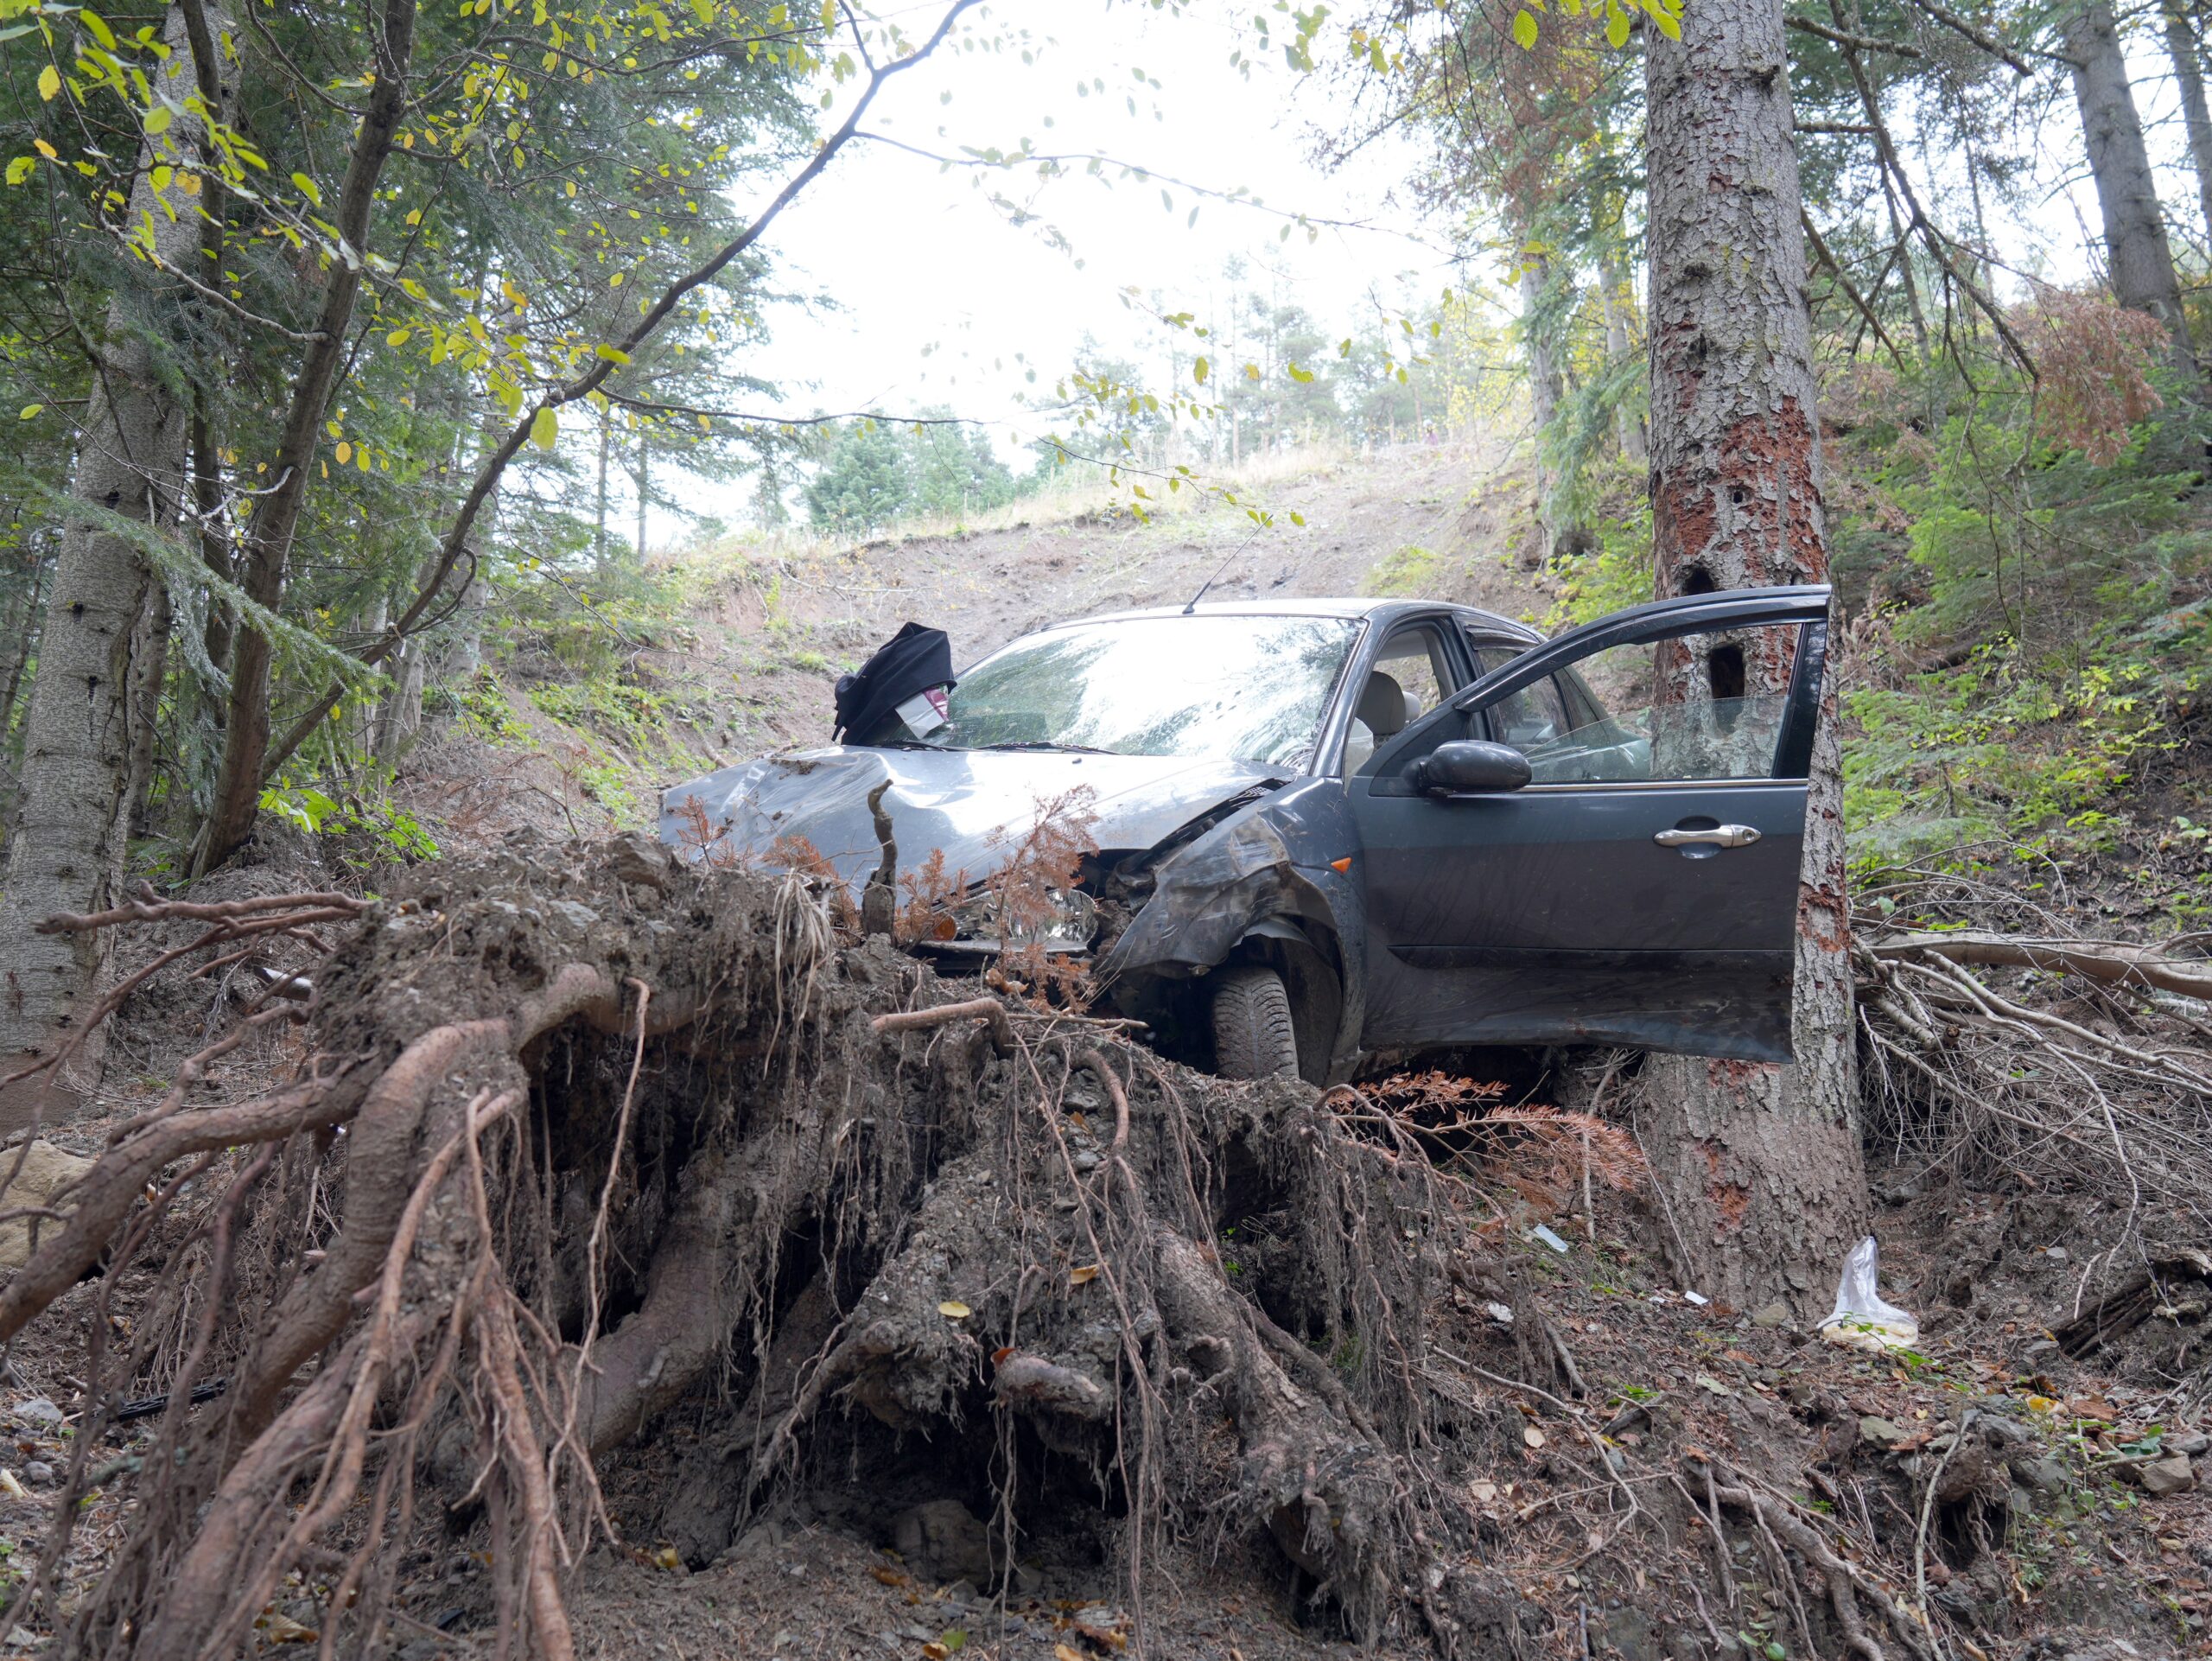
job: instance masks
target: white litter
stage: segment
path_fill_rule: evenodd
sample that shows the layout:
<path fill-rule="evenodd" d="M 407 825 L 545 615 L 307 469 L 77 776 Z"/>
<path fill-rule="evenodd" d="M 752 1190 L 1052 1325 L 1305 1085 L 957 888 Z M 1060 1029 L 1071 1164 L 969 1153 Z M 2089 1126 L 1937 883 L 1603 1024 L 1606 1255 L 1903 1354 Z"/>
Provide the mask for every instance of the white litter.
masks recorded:
<path fill-rule="evenodd" d="M 1834 1311 L 1819 1327 L 1821 1336 L 1830 1344 L 1875 1353 L 1910 1348 L 1918 1340 L 1916 1317 L 1882 1299 L 1878 1289 L 1878 1244 L 1871 1234 L 1853 1249 L 1844 1265 Z"/>
<path fill-rule="evenodd" d="M 1559 1253 L 1563 1254 L 1569 1252 L 1570 1247 L 1567 1241 L 1546 1225 L 1540 1224 L 1530 1229 L 1529 1238 L 1540 1241 Z"/>

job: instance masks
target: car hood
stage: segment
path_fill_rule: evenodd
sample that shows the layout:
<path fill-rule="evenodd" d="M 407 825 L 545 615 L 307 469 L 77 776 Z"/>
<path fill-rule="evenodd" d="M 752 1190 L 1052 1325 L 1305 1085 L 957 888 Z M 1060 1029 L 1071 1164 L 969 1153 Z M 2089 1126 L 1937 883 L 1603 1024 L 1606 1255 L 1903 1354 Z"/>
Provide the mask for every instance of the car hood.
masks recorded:
<path fill-rule="evenodd" d="M 826 747 L 771 755 L 673 786 L 663 797 L 660 837 L 698 858 L 700 812 L 715 848 L 740 858 L 758 857 L 780 838 L 804 838 L 855 892 L 881 859 L 868 797 L 887 780 L 883 805 L 891 817 L 902 870 L 912 870 L 941 850 L 946 875 L 981 881 L 1005 864 L 1050 804 L 1083 791 L 1090 833 L 1103 850 L 1149 849 L 1211 806 L 1278 775 L 1252 765 L 1227 760 L 1052 751 L 950 750 Z"/>

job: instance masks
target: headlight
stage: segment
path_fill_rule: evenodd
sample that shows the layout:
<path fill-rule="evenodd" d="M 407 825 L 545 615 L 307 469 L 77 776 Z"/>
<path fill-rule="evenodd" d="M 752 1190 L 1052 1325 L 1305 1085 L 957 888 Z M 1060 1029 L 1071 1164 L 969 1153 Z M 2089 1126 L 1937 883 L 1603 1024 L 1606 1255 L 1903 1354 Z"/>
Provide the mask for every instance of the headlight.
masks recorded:
<path fill-rule="evenodd" d="M 1078 889 L 1051 889 L 1039 894 L 1033 891 L 1011 898 L 998 892 L 984 892 L 968 901 L 954 912 L 955 939 L 943 944 L 953 950 L 1021 951 L 1035 944 L 1049 953 L 1086 951 L 1096 928 L 1096 906 L 1090 895 Z"/>

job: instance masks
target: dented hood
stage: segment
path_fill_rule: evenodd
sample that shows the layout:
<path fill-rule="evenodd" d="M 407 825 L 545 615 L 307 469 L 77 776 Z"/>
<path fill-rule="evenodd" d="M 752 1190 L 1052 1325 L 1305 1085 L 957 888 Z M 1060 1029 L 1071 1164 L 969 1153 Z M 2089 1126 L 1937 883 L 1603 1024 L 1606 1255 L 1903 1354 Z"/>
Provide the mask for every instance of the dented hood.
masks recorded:
<path fill-rule="evenodd" d="M 1232 760 L 1055 751 L 955 750 L 826 747 L 772 755 L 674 786 L 662 797 L 661 839 L 687 851 L 696 849 L 696 817 L 687 803 L 696 799 L 718 846 L 741 858 L 760 856 L 781 837 L 804 837 L 856 891 L 881 858 L 867 797 L 887 778 L 884 805 L 892 818 L 902 870 L 911 870 L 941 849 L 946 873 L 978 881 L 995 873 L 1035 824 L 1041 805 L 1084 790 L 1091 832 L 1102 850 L 1148 849 L 1211 806 L 1277 774 Z"/>

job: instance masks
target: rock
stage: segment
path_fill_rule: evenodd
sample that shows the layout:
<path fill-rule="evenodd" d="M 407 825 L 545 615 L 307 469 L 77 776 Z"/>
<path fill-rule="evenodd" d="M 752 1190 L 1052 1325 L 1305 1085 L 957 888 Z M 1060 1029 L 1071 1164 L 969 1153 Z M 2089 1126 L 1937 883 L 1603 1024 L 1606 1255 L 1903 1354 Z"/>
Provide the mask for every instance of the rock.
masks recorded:
<path fill-rule="evenodd" d="M 976 1602 L 979 1595 L 975 1581 L 963 1578 L 954 1581 L 945 1589 L 945 1601 L 950 1604 L 965 1604 Z"/>
<path fill-rule="evenodd" d="M 14 1410 L 19 1418 L 42 1424 L 59 1425 L 65 1422 L 66 1415 L 47 1397 L 33 1397 L 19 1405 Z"/>
<path fill-rule="evenodd" d="M 959 1501 L 943 1499 L 912 1507 L 893 1519 L 893 1543 L 909 1567 L 927 1580 L 941 1582 L 965 1579 L 980 1584 L 990 1577 L 991 1556 L 988 1530 Z"/>
<path fill-rule="evenodd" d="M 1787 1305 L 1778 1300 L 1763 1306 L 1752 1313 L 1751 1320 L 1755 1327 L 1764 1328 L 1778 1328 L 1789 1324 L 1790 1312 Z"/>
<path fill-rule="evenodd" d="M 2190 1459 L 2184 1454 L 2172 1454 L 2145 1463 L 2139 1467 L 2139 1479 L 2146 1493 L 2152 1497 L 2161 1498 L 2187 1491 L 2195 1486 L 2195 1473 Z"/>
<path fill-rule="evenodd" d="M 2046 1455 L 2039 1458 L 2024 1458 L 2013 1461 L 2013 1473 L 2027 1486 L 2037 1492 L 2050 1493 L 2063 1492 L 2073 1486 L 2073 1478 L 2064 1463 L 2055 1457 Z"/>
<path fill-rule="evenodd" d="M 33 1485 L 45 1486 L 52 1484 L 56 1479 L 56 1473 L 53 1467 L 42 1461 L 30 1461 L 23 1467 L 23 1479 Z"/>
<path fill-rule="evenodd" d="M 1858 1422 L 1862 1441 L 1887 1449 L 1905 1440 L 1907 1433 L 1895 1422 L 1878 1416 L 1862 1416 Z"/>
<path fill-rule="evenodd" d="M 2194 1457 L 2212 1450 L 2212 1438 L 2202 1433 L 2188 1433 L 2165 1439 L 2163 1446 L 2166 1451 Z"/>
<path fill-rule="evenodd" d="M 26 1149 L 0 1149 L 0 1178 L 4 1178 L 20 1153 L 24 1162 L 14 1182 L 0 1190 L 0 1212 L 23 1206 L 45 1206 L 58 1192 L 76 1181 L 94 1162 L 92 1159 L 64 1151 L 43 1141 L 33 1141 Z M 0 1269 L 19 1268 L 28 1262 L 30 1251 L 29 1219 L 24 1217 L 0 1225 Z M 41 1221 L 41 1238 L 51 1239 L 60 1225 L 50 1219 Z"/>

